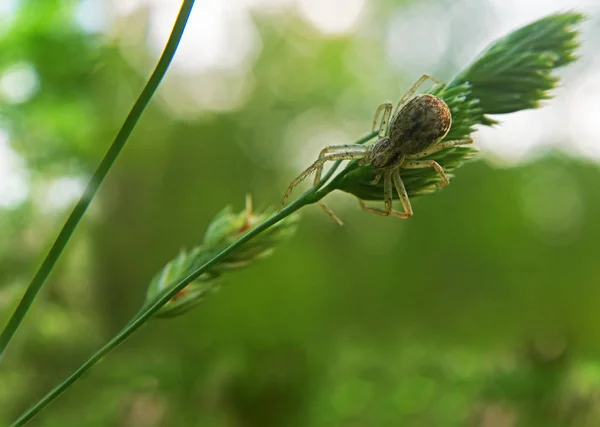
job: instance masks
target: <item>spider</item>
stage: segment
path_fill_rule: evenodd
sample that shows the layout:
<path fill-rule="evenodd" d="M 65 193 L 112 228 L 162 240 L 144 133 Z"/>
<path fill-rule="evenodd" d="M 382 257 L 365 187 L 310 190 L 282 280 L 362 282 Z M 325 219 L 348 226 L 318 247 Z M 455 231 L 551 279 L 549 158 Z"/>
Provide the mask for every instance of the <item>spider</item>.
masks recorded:
<path fill-rule="evenodd" d="M 419 160 L 446 148 L 473 143 L 472 138 L 440 142 L 450 130 L 452 119 L 449 107 L 441 98 L 428 94 L 422 94 L 411 97 L 421 84 L 428 80 L 440 84 L 442 83 L 426 74 L 419 78 L 401 99 L 395 109 L 390 101 L 377 106 L 373 122 L 373 132 L 377 131 L 377 124 L 381 114 L 381 119 L 377 141 L 371 145 L 363 145 L 353 144 L 324 147 L 316 161 L 291 182 L 284 196 L 282 208 L 295 186 L 315 171 L 314 185 L 319 185 L 324 164 L 328 161 L 359 159 L 359 165 L 370 164 L 375 172 L 375 177 L 371 184 L 376 185 L 383 177 L 384 193 L 384 209 L 369 207 L 359 198 L 361 209 L 383 216 L 391 215 L 403 219 L 408 219 L 414 214 L 403 182 L 400 175 L 400 168 L 411 169 L 431 167 L 439 174 L 442 183 L 436 184 L 439 188 L 448 184 L 449 180 L 440 164 L 433 160 Z M 392 184 L 396 189 L 404 211 L 398 212 L 392 209 L 393 190 Z M 342 226 L 342 221 L 323 202 L 318 201 L 322 208 Z"/>

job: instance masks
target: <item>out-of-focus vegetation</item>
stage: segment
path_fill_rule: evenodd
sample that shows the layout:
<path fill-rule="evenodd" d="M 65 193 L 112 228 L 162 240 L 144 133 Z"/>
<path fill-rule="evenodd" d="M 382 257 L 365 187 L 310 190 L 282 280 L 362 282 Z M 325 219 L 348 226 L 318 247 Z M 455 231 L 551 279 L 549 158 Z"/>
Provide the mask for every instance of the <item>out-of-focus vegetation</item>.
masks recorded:
<path fill-rule="evenodd" d="M 597 256 L 600 170 L 593 161 L 567 156 L 556 150 L 542 153 L 516 166 L 500 168 L 486 158 L 463 167 L 447 189 L 414 202 L 415 216 L 406 222 L 364 214 L 350 195 L 331 196 L 331 203 L 348 225 L 340 229 L 317 208 L 306 208 L 295 237 L 270 258 L 230 277 L 217 295 L 184 316 L 151 322 L 31 424 L 55 426 L 361 426 L 596 426 L 600 421 L 599 307 L 600 297 Z M 424 71 L 448 81 L 479 51 L 477 22 L 494 22 L 485 1 L 458 2 L 445 17 L 436 12 L 443 2 L 419 9 L 412 2 L 372 1 L 365 4 L 359 22 L 345 34 L 325 35 L 322 21 L 305 22 L 311 2 L 300 1 L 279 11 L 262 1 L 198 3 L 196 24 L 209 26 L 211 14 L 224 10 L 235 17 L 220 39 L 201 39 L 212 46 L 192 55 L 188 44 L 141 122 L 0 365 L 0 424 L 11 420 L 86 359 L 91 352 L 120 329 L 142 303 L 149 280 L 182 246 L 193 247 L 202 241 L 206 225 L 226 204 L 241 209 L 245 193 L 252 192 L 257 207 L 278 204 L 288 182 L 324 145 L 353 142 L 368 131 L 375 106 L 384 100 L 397 98 Z M 0 173 L 0 320 L 7 319 L 73 203 L 73 198 L 100 158 L 145 81 L 157 53 L 148 45 L 166 9 L 160 1 L 131 9 L 104 1 L 21 0 L 0 11 Z M 400 45 L 415 44 L 427 53 L 427 37 L 396 37 L 404 16 L 452 29 L 422 65 L 393 55 Z M 579 67 L 563 72 L 566 85 L 598 60 L 584 57 Z M 599 22 L 591 17 L 585 42 L 593 45 Z M 568 147 L 569 132 L 553 134 L 554 144 Z M 106 17 L 102 31 L 93 25 L 103 9 Z M 238 55 L 237 62 L 223 53 L 223 45 Z M 529 127 L 550 127 L 550 123 L 531 122 Z M 500 118 L 509 127 L 513 115 Z"/>

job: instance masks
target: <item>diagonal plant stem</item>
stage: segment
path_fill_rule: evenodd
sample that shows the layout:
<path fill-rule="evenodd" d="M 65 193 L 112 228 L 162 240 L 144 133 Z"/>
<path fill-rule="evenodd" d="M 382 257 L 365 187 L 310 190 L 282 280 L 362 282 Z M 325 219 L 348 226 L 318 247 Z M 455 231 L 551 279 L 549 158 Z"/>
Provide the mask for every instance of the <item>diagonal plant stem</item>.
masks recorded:
<path fill-rule="evenodd" d="M 318 191 L 314 186 L 285 208 L 274 214 L 242 236 L 203 265 L 182 279 L 159 296 L 151 303 L 147 305 L 112 339 L 92 356 L 72 374 L 33 406 L 21 415 L 10 427 L 18 427 L 23 426 L 65 391 L 87 371 L 91 368 L 104 356 L 124 341 L 151 318 L 157 311 L 167 303 L 191 282 L 197 279 L 204 273 L 213 267 L 235 250 L 267 229 L 306 205 L 314 203 L 334 189 L 323 189 Z"/>
<path fill-rule="evenodd" d="M 23 426 L 57 398 L 107 354 L 114 349 L 129 337 L 184 288 L 220 262 L 238 248 L 261 233 L 306 205 L 312 204 L 320 200 L 336 188 L 333 184 L 328 185 L 323 188 L 322 184 L 310 189 L 285 208 L 274 214 L 239 238 L 208 261 L 159 295 L 154 301 L 143 306 L 132 318 L 119 333 L 93 355 L 74 372 L 39 401 L 20 416 L 10 427 L 17 427 Z M 354 143 L 363 144 L 374 137 L 376 133 L 370 133 Z M 333 175 L 338 164 L 336 163 L 324 177 L 323 184 Z"/>
<path fill-rule="evenodd" d="M 152 74 L 100 164 L 90 179 L 84 192 L 68 218 L 39 269 L 32 280 L 14 312 L 0 336 L 0 357 L 1 357 L 12 338 L 60 256 L 103 181 L 122 150 L 142 114 L 166 73 L 178 47 L 195 0 L 184 0 L 166 46 Z"/>
<path fill-rule="evenodd" d="M 239 247 L 306 205 L 312 204 L 320 200 L 335 189 L 335 183 L 343 172 L 328 185 L 323 187 L 324 183 L 333 175 L 339 163 L 336 163 L 324 177 L 320 184 L 311 188 L 283 209 L 277 212 L 239 238 L 208 261 L 159 295 L 154 301 L 143 306 L 132 318 L 119 333 L 93 355 L 82 365 L 61 383 L 19 417 L 10 427 L 18 427 L 23 426 L 57 398 L 107 354 L 114 349 L 129 337 L 184 288 L 220 262 Z M 355 142 L 355 144 L 363 144 L 373 138 L 377 134 L 373 132 Z"/>

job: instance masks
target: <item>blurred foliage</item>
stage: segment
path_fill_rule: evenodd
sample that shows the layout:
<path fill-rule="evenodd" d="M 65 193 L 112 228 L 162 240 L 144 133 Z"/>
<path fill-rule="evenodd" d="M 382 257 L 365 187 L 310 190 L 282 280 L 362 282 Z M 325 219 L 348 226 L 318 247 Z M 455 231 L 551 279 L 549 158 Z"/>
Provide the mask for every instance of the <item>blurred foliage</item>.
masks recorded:
<path fill-rule="evenodd" d="M 597 257 L 600 170 L 597 165 L 550 152 L 519 167 L 500 169 L 481 161 L 466 165 L 447 191 L 416 201 L 416 215 L 408 222 L 392 221 L 347 208 L 347 227 L 338 228 L 316 208 L 307 210 L 294 241 L 251 269 L 239 271 L 215 298 L 185 316 L 150 324 L 70 390 L 31 426 L 361 426 L 597 426 L 600 419 L 600 366 L 597 362 L 600 317 Z M 8 422 L 86 359 L 91 351 L 122 327 L 139 306 L 155 271 L 183 245 L 195 248 L 216 211 L 251 192 L 263 204 L 277 203 L 294 173 L 285 144 L 300 116 L 317 118 L 304 124 L 308 136 L 325 123 L 342 130 L 350 142 L 368 132 L 374 108 L 384 99 L 399 97 L 418 75 L 427 72 L 445 80 L 457 70 L 443 57 L 438 69 L 401 73 L 388 64 L 381 40 L 388 11 L 405 5 L 391 0 L 374 9 L 357 36 L 325 38 L 296 19 L 264 15 L 254 17 L 263 47 L 251 70 L 252 91 L 244 105 L 226 113 L 199 112 L 180 118 L 166 96 L 181 81 L 197 82 L 174 72 L 166 79 L 163 93 L 148 110 L 88 215 L 0 365 L 0 424 Z M 142 86 L 153 60 L 145 48 L 146 14 L 123 15 L 111 38 L 86 33 L 75 23 L 77 1 L 21 0 L 14 19 L 1 32 L 0 74 L 16 63 L 34 67 L 38 89 L 20 104 L 0 99 L 1 126 L 9 132 L 11 146 L 26 159 L 32 198 L 17 207 L 0 210 L 0 317 L 5 320 L 70 208 L 48 211 L 39 203 L 46 185 L 57 177 L 90 174 Z M 558 350 L 537 344 L 545 336 L 558 337 Z M 448 48 L 451 52 L 469 45 L 457 35 Z M 227 84 L 225 73 L 216 73 L 215 82 Z"/>
<path fill-rule="evenodd" d="M 57 158 L 72 168 L 71 172 L 90 170 L 105 147 L 89 143 L 105 124 L 100 121 L 103 105 L 97 102 L 97 86 L 92 83 L 98 76 L 101 59 L 109 56 L 107 49 L 97 38 L 83 31 L 74 19 L 75 8 L 73 3 L 60 0 L 29 0 L 19 2 L 8 31 L 0 32 L 0 43 L 2 50 L 0 57 L 0 69 L 6 69 L 18 63 L 32 69 L 36 80 L 30 97 L 19 103 L 3 103 L 0 108 L 2 112 L 2 126 L 11 133 L 13 147 L 27 156 L 27 160 L 33 165 L 32 172 L 50 175 L 65 173 L 65 167 L 55 171 Z"/>
<path fill-rule="evenodd" d="M 232 213 L 232 206 L 227 206 L 211 221 L 207 229 L 202 246 L 198 246 L 188 251 L 182 250 L 174 260 L 168 262 L 151 281 L 146 296 L 146 305 L 151 305 L 163 292 L 183 279 L 233 243 L 240 237 L 254 228 L 272 215 L 273 210 L 268 210 L 257 214 L 253 211 L 251 195 L 247 195 L 245 209 L 239 213 Z M 159 317 L 167 317 L 183 314 L 203 300 L 208 295 L 218 290 L 220 276 L 224 273 L 238 270 L 248 266 L 257 260 L 269 256 L 274 250 L 277 245 L 294 234 L 297 215 L 291 215 L 266 230 L 218 263 L 184 288 L 155 314 Z"/>

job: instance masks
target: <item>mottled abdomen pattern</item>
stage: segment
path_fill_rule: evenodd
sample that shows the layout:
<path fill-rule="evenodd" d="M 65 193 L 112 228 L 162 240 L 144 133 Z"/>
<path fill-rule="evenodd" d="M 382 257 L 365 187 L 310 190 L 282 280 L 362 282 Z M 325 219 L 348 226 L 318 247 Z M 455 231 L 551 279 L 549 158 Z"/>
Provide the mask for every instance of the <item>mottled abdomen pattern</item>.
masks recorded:
<path fill-rule="evenodd" d="M 405 105 L 394 117 L 390 125 L 389 137 L 391 142 L 395 148 L 405 155 L 416 154 L 424 150 L 436 142 L 440 141 L 448 132 L 452 122 L 450 110 L 444 101 L 432 95 L 426 94 L 416 96 Z"/>

